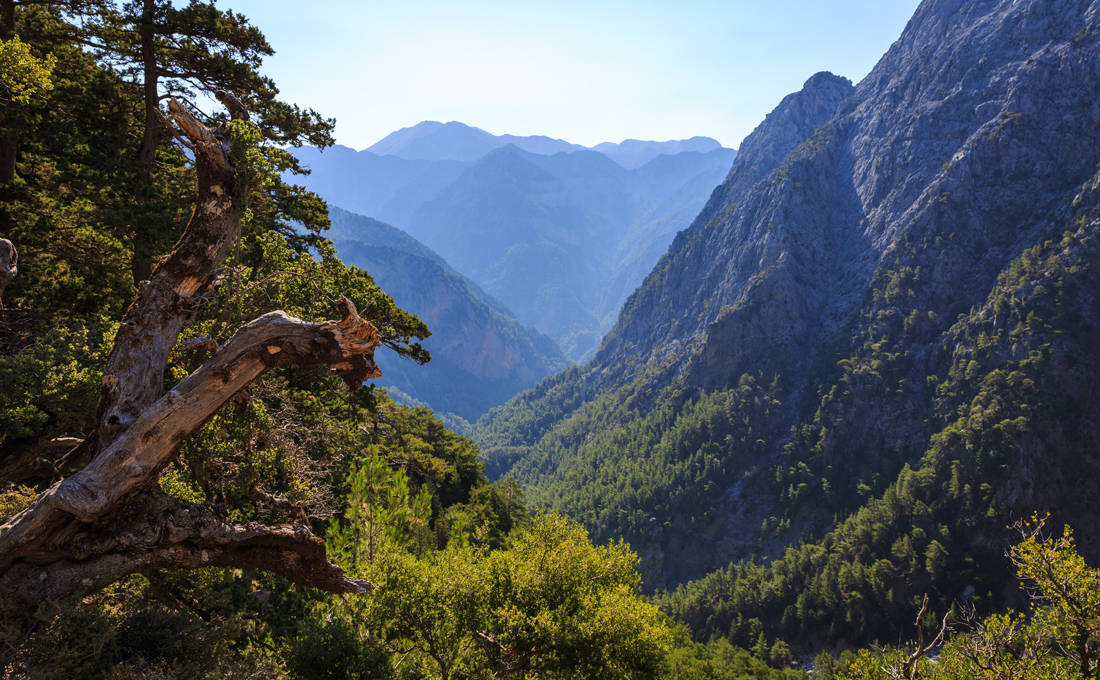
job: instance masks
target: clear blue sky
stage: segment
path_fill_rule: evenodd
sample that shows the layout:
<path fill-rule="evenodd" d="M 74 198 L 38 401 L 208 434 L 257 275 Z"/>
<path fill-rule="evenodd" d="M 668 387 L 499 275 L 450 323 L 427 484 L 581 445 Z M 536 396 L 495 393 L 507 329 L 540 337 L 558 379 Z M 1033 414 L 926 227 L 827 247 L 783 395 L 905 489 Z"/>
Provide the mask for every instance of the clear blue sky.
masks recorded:
<path fill-rule="evenodd" d="M 798 89 L 811 74 L 825 69 L 857 81 L 865 76 L 903 29 L 919 0 L 629 0 L 517 0 L 511 1 L 445 0 L 220 0 L 219 6 L 242 12 L 264 31 L 276 51 L 263 70 L 277 82 L 284 98 L 337 118 L 337 143 L 362 149 L 394 130 L 423 120 L 460 121 L 499 134 L 545 134 L 585 145 L 628 138 L 668 139 L 707 134 L 734 148 L 787 93 Z"/>

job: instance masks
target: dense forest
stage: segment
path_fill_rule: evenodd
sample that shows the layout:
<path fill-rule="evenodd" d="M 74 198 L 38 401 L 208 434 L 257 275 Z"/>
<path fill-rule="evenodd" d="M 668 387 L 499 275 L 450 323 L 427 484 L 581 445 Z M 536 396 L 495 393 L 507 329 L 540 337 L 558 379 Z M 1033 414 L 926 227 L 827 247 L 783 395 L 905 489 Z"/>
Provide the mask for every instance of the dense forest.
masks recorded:
<path fill-rule="evenodd" d="M 717 387 L 676 380 L 679 355 L 667 354 L 596 398 L 582 366 L 554 377 L 483 422 L 477 438 L 492 448 L 488 473 L 474 441 L 449 431 L 428 409 L 400 406 L 369 382 L 379 375 L 374 352 L 393 352 L 411 369 L 432 359 L 420 344 L 431 330 L 378 287 L 368 272 L 342 262 L 325 233 L 331 222 L 323 199 L 286 179 L 303 172 L 292 149 L 332 145 L 333 120 L 285 101 L 260 67 L 272 50 L 258 26 L 210 1 L 0 0 L 0 678 L 176 678 L 703 679 L 1100 677 L 1100 571 L 1085 561 L 1097 546 L 1077 542 L 1067 523 L 1096 536 L 1095 515 L 1078 506 L 1012 523 L 1021 500 L 1050 507 L 1049 490 L 1094 479 L 1093 461 L 1073 454 L 1093 437 L 1085 399 L 1095 363 L 1100 181 L 1087 182 L 1048 237 L 1006 258 L 979 304 L 946 318 L 922 292 L 928 242 L 899 238 L 864 299 L 849 343 L 818 355 L 811 368 L 817 382 L 792 405 L 790 379 L 761 367 Z M 699 497 L 744 481 L 749 466 L 766 522 L 750 534 L 758 556 L 656 594 L 643 583 L 663 567 L 642 561 L 633 550 L 674 525 L 705 526 L 717 512 Z M 839 456 L 854 396 L 870 392 L 893 409 L 927 395 L 929 416 L 898 440 L 928 442 L 919 448 L 865 446 L 881 455 Z M 940 371 L 912 391 L 905 382 L 923 365 L 905 347 L 940 333 Z M 548 475 L 566 450 L 581 452 L 565 475 Z M 505 470 L 551 479 L 523 489 Z M 806 416 L 790 430 L 791 410 Z"/>

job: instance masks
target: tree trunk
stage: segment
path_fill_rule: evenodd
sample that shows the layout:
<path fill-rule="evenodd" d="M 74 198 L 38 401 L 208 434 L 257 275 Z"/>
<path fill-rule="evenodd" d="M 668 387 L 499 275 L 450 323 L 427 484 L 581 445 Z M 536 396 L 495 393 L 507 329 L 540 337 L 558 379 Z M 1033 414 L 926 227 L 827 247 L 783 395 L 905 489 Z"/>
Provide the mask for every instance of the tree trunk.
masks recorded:
<path fill-rule="evenodd" d="M 16 165 L 18 153 L 18 142 L 14 135 L 5 128 L 5 116 L 3 112 L 0 112 L 0 185 L 8 184 L 14 179 L 16 170 Z"/>
<path fill-rule="evenodd" d="M 231 398 L 266 371 L 282 365 L 329 365 L 354 389 L 366 379 L 380 376 L 372 354 L 381 343 L 376 327 L 361 318 L 350 300 L 341 299 L 342 319 L 312 324 L 275 311 L 246 324 L 206 363 L 164 395 L 161 388 L 167 356 L 185 322 L 200 305 L 239 234 L 240 208 L 234 170 L 227 155 L 228 143 L 220 132 L 204 127 L 177 102 L 169 103 L 172 117 L 194 151 L 199 186 L 198 203 L 185 232 L 174 250 L 141 287 L 123 320 L 104 372 L 97 428 L 86 444 L 92 455 L 84 468 L 46 490 L 31 506 L 0 527 L 0 602 L 28 611 L 42 601 L 97 589 L 127 574 L 158 569 L 221 566 L 269 569 L 297 583 L 336 592 L 360 592 L 370 585 L 347 577 L 326 559 L 323 542 L 304 525 L 236 525 L 215 516 L 209 508 L 179 501 L 159 491 L 158 476 L 187 440 Z"/>
<path fill-rule="evenodd" d="M 116 438 L 163 392 L 163 374 L 169 353 L 184 325 L 198 307 L 214 281 L 216 268 L 228 256 L 240 232 L 240 207 L 235 198 L 238 194 L 235 175 L 219 135 L 201 125 L 179 104 L 173 101 L 170 105 L 174 119 L 192 144 L 198 177 L 198 204 L 184 235 L 169 256 L 137 291 L 136 299 L 124 316 L 104 372 L 94 442 L 95 449 L 100 450 Z"/>
<path fill-rule="evenodd" d="M 6 184 L 14 180 L 18 150 L 18 140 L 13 131 L 9 129 L 10 124 L 8 110 L 11 104 L 0 103 L 0 185 Z M 9 40 L 14 32 L 15 0 L 0 0 L 0 40 Z"/>
<path fill-rule="evenodd" d="M 152 193 L 152 178 L 155 165 L 155 154 L 161 135 L 159 100 L 159 70 L 156 59 L 155 28 L 156 0 L 143 0 L 140 31 L 143 74 L 144 127 L 142 144 L 138 159 L 137 197 L 139 206 L 145 208 Z M 147 210 L 141 210 L 133 231 L 132 275 L 136 286 L 151 276 L 153 264 L 155 243 L 153 231 L 157 225 L 147 224 Z"/>
<path fill-rule="evenodd" d="M 7 40 L 11 38 L 14 32 L 15 0 L 0 0 L 0 40 Z"/>

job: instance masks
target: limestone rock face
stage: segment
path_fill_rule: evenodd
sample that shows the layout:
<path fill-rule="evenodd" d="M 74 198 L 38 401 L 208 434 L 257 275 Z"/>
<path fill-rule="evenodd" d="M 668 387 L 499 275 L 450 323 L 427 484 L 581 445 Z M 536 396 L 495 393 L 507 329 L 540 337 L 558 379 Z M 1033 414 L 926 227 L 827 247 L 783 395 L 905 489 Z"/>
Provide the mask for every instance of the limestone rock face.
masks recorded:
<path fill-rule="evenodd" d="M 875 69 L 857 85 L 823 72 L 782 102 L 743 143 L 728 178 L 630 298 L 592 363 L 552 380 L 481 423 L 478 437 L 492 461 L 494 450 L 506 452 L 498 471 L 510 471 L 536 491 L 559 483 L 594 484 L 599 475 L 587 471 L 585 442 L 600 433 L 575 436 L 576 422 L 630 384 L 630 406 L 597 421 L 610 430 L 677 402 L 663 386 L 674 386 L 678 395 L 730 389 L 746 374 L 774 382 L 777 405 L 762 450 L 727 475 L 738 483 L 695 490 L 696 506 L 708 519 L 686 518 L 674 510 L 653 513 L 653 530 L 627 532 L 652 584 L 673 584 L 747 556 L 777 554 L 804 532 L 818 536 L 845 507 L 797 516 L 793 530 L 778 536 L 759 530 L 779 501 L 751 494 L 791 442 L 793 429 L 813 421 L 816 406 L 833 387 L 840 358 L 857 367 L 819 416 L 844 424 L 814 449 L 817 463 L 835 485 L 860 476 L 893 479 L 902 464 L 918 462 L 942 413 L 927 378 L 950 370 L 954 320 L 974 308 L 982 308 L 1004 269 L 1031 246 L 1059 237 L 1094 193 L 1088 189 L 1100 163 L 1100 2 L 1093 0 L 926 0 Z M 891 363 L 890 384 L 879 369 L 884 355 Z M 616 526 L 600 527 L 599 535 L 616 536 Z M 653 478 L 661 477 L 661 462 L 652 461 Z M 539 414 L 525 421 L 524 408 Z"/>
<path fill-rule="evenodd" d="M 668 255 L 628 304 L 608 349 L 625 340 L 652 351 L 672 341 L 689 339 L 701 350 L 696 377 L 703 385 L 721 384 L 759 362 L 764 344 L 768 354 L 786 358 L 796 347 L 802 356 L 854 314 L 876 269 L 893 254 L 898 239 L 952 238 L 953 246 L 937 251 L 934 275 L 925 293 L 935 299 L 960 301 L 985 292 L 1008 260 L 1063 218 L 1068 200 L 1093 171 L 1100 155 L 1096 4 L 1078 0 L 1046 2 L 942 2 L 924 2 L 900 39 L 852 93 L 827 73 L 813 77 L 801 93 L 788 97 L 743 144 L 730 175 L 694 224 L 678 236 Z M 615 360 L 613 351 L 599 360 Z"/>
<path fill-rule="evenodd" d="M 760 266 L 768 255 L 779 258 L 779 244 L 769 238 L 775 221 L 734 215 L 732 211 L 753 188 L 775 173 L 788 157 L 834 116 L 842 102 L 854 92 L 851 81 L 822 71 L 808 80 L 802 90 L 788 96 L 743 142 L 726 181 L 715 190 L 706 206 L 688 229 L 678 235 L 669 252 L 627 305 L 617 327 L 608 337 L 596 363 L 623 361 L 616 350 L 621 344 L 655 348 L 697 337 L 701 333 L 700 322 L 708 322 L 738 300 L 750 279 L 766 267 Z M 756 195 L 760 201 L 776 195 L 769 182 Z M 635 305 L 645 312 L 631 313 Z"/>

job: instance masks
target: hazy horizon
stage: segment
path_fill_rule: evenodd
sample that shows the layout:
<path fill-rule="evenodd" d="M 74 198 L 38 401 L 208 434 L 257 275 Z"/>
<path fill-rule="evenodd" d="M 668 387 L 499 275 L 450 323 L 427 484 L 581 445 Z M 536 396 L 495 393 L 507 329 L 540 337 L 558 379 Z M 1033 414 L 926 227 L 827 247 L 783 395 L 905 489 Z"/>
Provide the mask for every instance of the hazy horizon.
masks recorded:
<path fill-rule="evenodd" d="M 780 0 L 766 4 L 706 1 L 675 8 L 662 3 L 574 2 L 506 4 L 482 1 L 455 6 L 434 0 L 410 6 L 378 6 L 344 0 L 317 3 L 306 16 L 298 4 L 280 0 L 232 0 L 220 4 L 242 13 L 264 32 L 277 54 L 267 59 L 263 70 L 279 84 L 284 98 L 313 108 L 337 120 L 336 143 L 363 150 L 392 132 L 424 121 L 459 122 L 495 134 L 542 135 L 586 146 L 629 139 L 661 141 L 707 135 L 734 149 L 784 95 L 796 90 L 814 73 L 827 70 L 859 82 L 899 35 L 919 1 L 845 0 L 827 4 Z"/>

